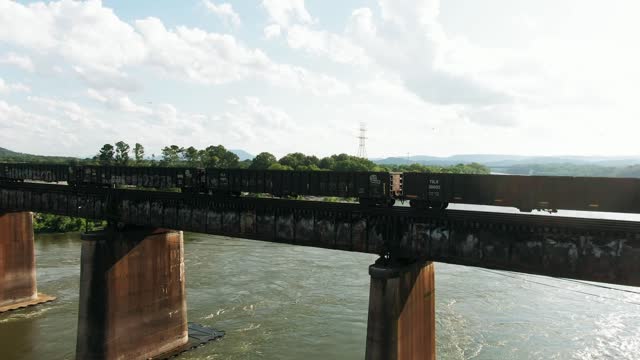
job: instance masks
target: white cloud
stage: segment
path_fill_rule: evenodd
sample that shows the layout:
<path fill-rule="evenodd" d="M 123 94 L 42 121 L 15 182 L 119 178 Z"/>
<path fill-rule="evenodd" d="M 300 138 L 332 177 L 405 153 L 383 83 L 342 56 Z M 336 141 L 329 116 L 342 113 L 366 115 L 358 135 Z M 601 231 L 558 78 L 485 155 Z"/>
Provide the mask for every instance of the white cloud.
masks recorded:
<path fill-rule="evenodd" d="M 33 152 L 45 154 L 59 154 L 64 153 L 61 148 L 69 149 L 78 144 L 78 138 L 75 132 L 77 129 L 69 128 L 65 123 L 54 117 L 46 116 L 27 111 L 18 106 L 12 105 L 0 99 L 0 141 L 4 146 L 16 151 L 27 152 Z"/>
<path fill-rule="evenodd" d="M 151 109 L 147 107 L 135 104 L 130 98 L 114 89 L 110 89 L 102 91 L 89 88 L 86 94 L 92 99 L 104 104 L 109 108 L 119 110 L 124 112 L 145 115 L 150 115 L 153 113 Z"/>
<path fill-rule="evenodd" d="M 310 20 L 311 15 L 301 17 L 291 10 L 295 8 L 301 13 L 308 14 L 303 2 L 263 3 L 275 25 L 285 33 L 288 46 L 339 63 L 354 65 L 370 74 L 382 74 L 391 81 L 400 80 L 401 84 L 427 102 L 446 106 L 459 104 L 460 113 L 473 121 L 486 120 L 487 125 L 506 126 L 515 124 L 516 120 L 506 121 L 509 112 L 496 113 L 502 120 L 494 120 L 484 115 L 488 109 L 507 109 L 513 101 L 512 94 L 493 82 L 476 77 L 474 73 L 453 70 L 447 66 L 440 66 L 439 60 L 452 42 L 444 31 L 439 21 L 439 0 L 401 1 L 382 0 L 378 2 L 381 16 L 376 20 L 371 9 L 361 8 L 353 11 L 343 33 L 334 33 L 324 30 L 316 30 Z M 277 33 L 266 27 L 264 32 L 271 34 L 266 38 L 276 38 Z"/>
<path fill-rule="evenodd" d="M 72 66 L 73 73 L 83 82 L 90 87 L 98 89 L 116 89 L 127 92 L 133 92 L 138 90 L 142 86 L 128 74 L 121 70 L 112 70 L 104 69 L 86 68 L 82 66 Z M 59 66 L 56 73 L 62 73 L 63 71 Z"/>
<path fill-rule="evenodd" d="M 101 1 L 95 0 L 80 2 L 68 0 L 46 3 L 41 2 L 24 5 L 11 1 L 1 0 L 0 8 L 0 41 L 32 50 L 37 53 L 57 54 L 67 61 L 89 68 L 114 71 L 126 65 L 142 61 L 145 57 L 145 46 L 140 37 L 131 26 L 119 19 L 111 9 L 103 7 Z M 29 25 L 29 31 L 25 31 L 25 24 Z"/>
<path fill-rule="evenodd" d="M 326 57 L 338 63 L 345 63 L 357 65 L 366 65 L 369 61 L 363 49 L 355 45 L 351 41 L 344 37 L 325 31 L 320 31 L 314 30 L 307 26 L 293 25 L 287 29 L 287 41 L 289 46 L 294 49 L 303 49 L 310 53 L 317 55 Z"/>
<path fill-rule="evenodd" d="M 266 39 L 271 39 L 279 37 L 281 34 L 281 29 L 280 25 L 276 24 L 271 24 L 265 27 L 263 32 Z"/>
<path fill-rule="evenodd" d="M 77 125 L 81 125 L 89 127 L 94 127 L 103 128 L 107 125 L 96 119 L 94 114 L 77 103 L 76 102 L 47 97 L 29 96 L 28 99 L 33 105 L 49 113 L 57 118 L 60 118 L 66 120 L 63 122 L 59 122 L 68 130 L 72 129 Z"/>
<path fill-rule="evenodd" d="M 363 49 L 357 46 L 346 37 L 323 30 L 315 30 L 311 26 L 316 23 L 306 9 L 303 1 L 263 0 L 263 6 L 267 11 L 272 22 L 264 28 L 263 32 L 266 39 L 276 39 L 285 31 L 288 45 L 293 49 L 300 49 L 315 55 L 328 58 L 334 62 L 358 65 L 366 65 L 369 61 Z"/>
<path fill-rule="evenodd" d="M 309 24 L 315 22 L 305 7 L 304 0 L 263 0 L 262 5 L 266 10 L 272 22 L 285 28 L 294 23 L 298 23 Z"/>
<path fill-rule="evenodd" d="M 4 94 L 12 92 L 29 92 L 31 91 L 30 87 L 27 86 L 21 83 L 11 83 L 5 82 L 1 77 L 0 79 L 0 94 Z"/>
<path fill-rule="evenodd" d="M 315 73 L 301 67 L 275 63 L 261 50 L 248 48 L 238 42 L 233 36 L 211 33 L 196 28 L 177 27 L 175 31 L 165 28 L 160 20 L 153 18 L 136 21 L 136 26 L 144 38 L 149 52 L 149 63 L 164 70 L 167 74 L 187 78 L 194 82 L 206 84 L 221 84 L 248 79 L 261 79 L 275 85 L 301 90 L 306 90 L 318 95 L 334 95 L 348 92 L 348 86 L 340 81 L 327 75 Z"/>
<path fill-rule="evenodd" d="M 397 1 L 379 0 L 381 19 L 376 22 L 370 9 L 364 8 L 354 10 L 344 33 L 358 45 L 365 49 L 367 56 L 385 71 L 401 79 L 407 88 L 429 102 L 446 105 L 455 104 L 496 105 L 513 102 L 510 96 L 502 90 L 465 73 L 455 73 L 444 67 L 436 67 L 437 60 L 449 41 L 439 21 L 439 0 L 410 1 L 406 0 Z"/>
<path fill-rule="evenodd" d="M 231 106 L 230 110 L 211 116 L 207 123 L 207 128 L 212 129 L 231 146 L 240 146 L 250 151 L 263 151 L 252 145 L 253 142 L 262 141 L 273 143 L 275 148 L 282 151 L 282 139 L 297 136 L 298 127 L 288 113 L 281 109 L 266 104 L 258 97 L 248 96 L 241 99 L 231 99 L 227 101 Z"/>
<path fill-rule="evenodd" d="M 297 66 L 276 63 L 260 50 L 248 48 L 232 36 L 208 32 L 200 29 L 178 26 L 174 29 L 169 29 L 157 18 L 149 18 L 135 21 L 135 27 L 119 19 L 111 9 L 103 7 L 101 2 L 97 0 L 82 2 L 63 0 L 56 2 L 23 5 L 12 1 L 0 0 L 0 42 L 31 49 L 34 53 L 50 56 L 57 56 L 70 65 L 89 86 L 95 88 L 116 88 L 130 91 L 138 87 L 128 79 L 127 71 L 134 66 L 150 66 L 162 70 L 174 79 L 185 80 L 206 84 L 221 84 L 249 79 L 260 79 L 274 85 L 309 91 L 314 94 L 341 94 L 348 90 L 347 85 L 332 77 Z M 304 13 L 295 5 L 283 7 L 285 13 L 291 13 L 304 17 Z M 223 5 L 215 7 L 222 12 L 232 9 Z M 30 31 L 24 31 L 24 24 L 34 24 Z"/>
<path fill-rule="evenodd" d="M 440 0 L 379 0 L 378 3 L 381 11 L 381 16 L 383 21 L 392 23 L 407 30 L 426 25 L 438 25 L 438 18 L 440 11 Z"/>
<path fill-rule="evenodd" d="M 241 21 L 239 16 L 234 10 L 231 4 L 227 3 L 223 3 L 218 5 L 209 0 L 203 0 L 203 4 L 207 10 L 219 17 L 229 25 L 236 27 L 241 26 Z"/>
<path fill-rule="evenodd" d="M 30 72 L 34 72 L 35 68 L 33 63 L 30 57 L 22 55 L 17 54 L 13 52 L 9 52 L 3 56 L 0 56 L 0 64 L 6 64 L 13 65 L 26 71 Z"/>

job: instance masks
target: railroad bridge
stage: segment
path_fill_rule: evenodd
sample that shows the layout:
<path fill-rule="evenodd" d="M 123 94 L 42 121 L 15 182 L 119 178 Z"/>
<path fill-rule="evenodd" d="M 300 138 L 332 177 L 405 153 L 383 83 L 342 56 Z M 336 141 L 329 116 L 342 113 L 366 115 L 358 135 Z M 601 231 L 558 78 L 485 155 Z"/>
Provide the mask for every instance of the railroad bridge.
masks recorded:
<path fill-rule="evenodd" d="M 37 293 L 31 211 L 96 219 L 106 219 L 115 224 L 102 231 L 84 234 L 81 255 L 81 276 L 76 357 L 80 359 L 143 359 L 156 357 L 182 347 L 188 342 L 182 231 L 188 231 L 339 250 L 381 254 L 379 260 L 368 269 L 371 278 L 366 350 L 366 359 L 435 359 L 434 261 L 551 276 L 636 286 L 640 285 L 640 222 L 571 218 L 565 217 L 452 210 L 438 211 L 412 209 L 407 207 L 371 208 L 349 203 L 270 199 L 250 197 L 216 197 L 204 194 L 78 187 L 38 183 L 0 182 L 0 311 L 13 309 L 51 299 Z"/>

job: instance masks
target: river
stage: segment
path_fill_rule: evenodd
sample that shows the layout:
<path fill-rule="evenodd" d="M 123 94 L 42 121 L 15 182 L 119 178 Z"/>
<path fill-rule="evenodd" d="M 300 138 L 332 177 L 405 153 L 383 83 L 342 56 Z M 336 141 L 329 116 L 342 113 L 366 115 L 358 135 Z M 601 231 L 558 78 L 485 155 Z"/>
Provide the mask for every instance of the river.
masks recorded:
<path fill-rule="evenodd" d="M 369 284 L 367 268 L 375 259 L 373 255 L 294 246 L 198 234 L 185 234 L 185 258 L 188 311 L 189 320 L 227 331 L 225 338 L 182 355 L 179 359 L 360 359 L 364 357 Z M 437 263 L 436 269 L 437 354 L 440 359 L 640 359 L 640 294 L 601 288 L 586 283 Z M 73 359 L 75 350 L 81 241 L 78 234 L 36 235 L 37 274 L 39 291 L 59 297 L 55 302 L 0 315 L 0 359 Z M 617 285 L 616 289 L 640 290 Z"/>

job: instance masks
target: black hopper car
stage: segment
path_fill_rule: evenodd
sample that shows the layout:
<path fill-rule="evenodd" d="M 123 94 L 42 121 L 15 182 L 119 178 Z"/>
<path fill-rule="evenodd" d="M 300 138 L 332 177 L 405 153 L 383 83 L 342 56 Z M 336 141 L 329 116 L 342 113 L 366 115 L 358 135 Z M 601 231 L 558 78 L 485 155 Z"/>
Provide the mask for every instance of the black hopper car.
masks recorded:
<path fill-rule="evenodd" d="M 640 213 L 640 179 L 618 178 L 488 175 L 425 173 L 353 172 L 319 171 L 292 171 L 171 167 L 146 167 L 30 164 L 0 164 L 0 181 L 27 181 L 60 182 L 79 187 L 101 187 L 126 186 L 162 189 L 178 188 L 185 192 L 204 193 L 219 196 L 239 195 L 243 193 L 266 193 L 277 197 L 292 196 L 325 196 L 351 198 L 358 198 L 361 204 L 371 206 L 392 206 L 396 200 L 408 201 L 413 208 L 445 209 L 449 203 L 455 203 L 514 207 L 524 212 L 535 210 L 555 211 L 559 209 L 635 213 Z"/>
<path fill-rule="evenodd" d="M 640 179 L 628 178 L 578 177 L 554 176 L 479 175 L 465 174 L 416 173 L 403 173 L 403 198 L 409 200 L 412 207 L 425 208 L 446 208 L 449 203 L 455 203 L 514 207 L 523 212 L 538 210 L 554 212 L 560 209 L 571 210 L 640 213 Z"/>
<path fill-rule="evenodd" d="M 33 164 L 0 164 L 0 180 L 9 181 L 25 181 L 64 182 L 73 186 L 88 186 L 111 187 L 116 185 L 162 189 L 178 188 L 185 192 L 205 193 L 224 196 L 245 193 L 266 193 L 277 197 L 292 196 L 316 196 L 358 198 L 361 204 L 376 206 L 392 206 L 398 193 L 393 193 L 391 174 L 384 172 L 295 171 L 199 168 L 177 167 L 144 167 L 83 165 L 79 166 Z"/>

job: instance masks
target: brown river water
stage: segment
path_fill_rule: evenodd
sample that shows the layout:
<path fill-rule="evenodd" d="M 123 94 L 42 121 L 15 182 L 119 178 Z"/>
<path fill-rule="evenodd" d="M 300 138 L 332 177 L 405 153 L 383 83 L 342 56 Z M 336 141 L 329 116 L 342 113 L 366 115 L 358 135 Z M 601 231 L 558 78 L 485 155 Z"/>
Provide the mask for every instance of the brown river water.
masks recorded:
<path fill-rule="evenodd" d="M 372 255 L 302 247 L 198 234 L 185 234 L 185 258 L 188 311 L 188 320 L 226 331 L 225 338 L 182 355 L 178 359 L 360 359 L 364 357 L 369 286 L 368 267 L 376 258 Z M 640 359 L 640 294 L 602 288 L 586 283 L 437 263 L 436 269 L 437 354 L 439 359 Z M 0 359 L 74 359 L 76 336 L 81 239 L 78 234 L 36 235 L 37 270 L 39 291 L 59 297 L 55 302 L 0 315 Z M 639 288 L 614 287 L 640 292 Z"/>

